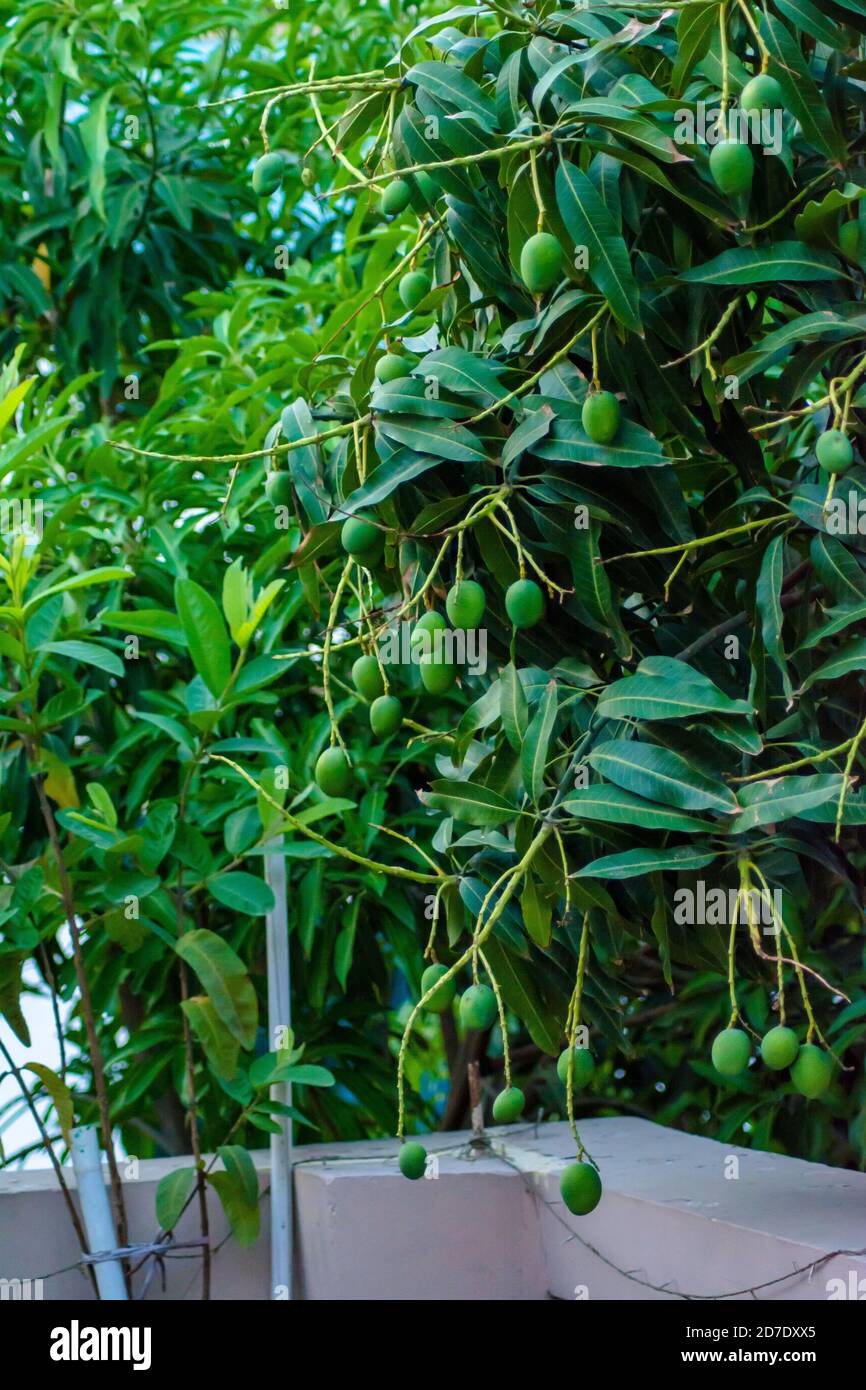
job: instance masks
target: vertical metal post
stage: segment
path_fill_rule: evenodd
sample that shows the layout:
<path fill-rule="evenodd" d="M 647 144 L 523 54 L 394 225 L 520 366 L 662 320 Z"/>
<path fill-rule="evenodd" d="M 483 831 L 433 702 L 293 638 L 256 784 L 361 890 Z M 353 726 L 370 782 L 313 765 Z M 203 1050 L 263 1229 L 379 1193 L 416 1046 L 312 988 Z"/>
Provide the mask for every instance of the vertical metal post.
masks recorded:
<path fill-rule="evenodd" d="M 282 1132 L 271 1136 L 270 1208 L 271 1212 L 271 1299 L 287 1300 L 292 1298 L 292 1261 L 293 1229 L 292 1186 L 292 1123 L 290 1117 L 274 1116 Z M 265 853 L 265 877 L 274 895 L 275 907 L 266 917 L 267 948 L 269 1050 L 275 1050 L 280 1030 L 291 1026 L 290 975 L 286 869 L 284 856 L 277 853 Z M 288 1082 L 271 1087 L 271 1100 L 291 1104 L 291 1088 Z M 281 847 L 284 839 L 281 835 L 273 842 Z"/>
<path fill-rule="evenodd" d="M 117 1239 L 108 1191 L 103 1177 L 97 1127 L 92 1125 L 73 1128 L 71 1132 L 71 1157 L 90 1255 L 117 1249 Z M 128 1301 L 121 1261 L 100 1261 L 93 1266 L 100 1299 L 108 1301 Z"/>

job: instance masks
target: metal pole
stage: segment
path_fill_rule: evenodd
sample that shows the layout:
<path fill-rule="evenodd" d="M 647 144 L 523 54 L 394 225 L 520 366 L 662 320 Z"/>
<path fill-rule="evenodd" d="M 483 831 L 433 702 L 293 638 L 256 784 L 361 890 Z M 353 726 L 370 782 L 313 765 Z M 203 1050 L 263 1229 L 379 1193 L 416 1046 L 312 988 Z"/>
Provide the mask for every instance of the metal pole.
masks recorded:
<path fill-rule="evenodd" d="M 103 1177 L 97 1127 L 92 1125 L 73 1128 L 71 1132 L 71 1156 L 90 1255 L 117 1249 L 117 1239 L 108 1191 Z M 122 1266 L 119 1260 L 99 1261 L 93 1266 L 100 1299 L 107 1301 L 128 1301 Z"/>
<path fill-rule="evenodd" d="M 282 1031 L 291 1027 L 290 978 L 286 868 L 284 855 L 276 853 L 265 854 L 265 877 L 274 894 L 275 908 L 266 918 L 269 1032 L 269 1050 L 276 1050 L 282 1039 Z M 286 1300 L 292 1298 L 292 1259 L 293 1227 L 292 1190 L 292 1138 L 291 1119 L 286 1116 L 273 1116 L 281 1128 L 280 1134 L 271 1135 L 270 1207 L 271 1211 L 271 1299 Z M 291 1087 L 287 1082 L 271 1087 L 271 1100 L 291 1104 Z M 284 839 L 281 835 L 273 843 L 281 847 Z"/>

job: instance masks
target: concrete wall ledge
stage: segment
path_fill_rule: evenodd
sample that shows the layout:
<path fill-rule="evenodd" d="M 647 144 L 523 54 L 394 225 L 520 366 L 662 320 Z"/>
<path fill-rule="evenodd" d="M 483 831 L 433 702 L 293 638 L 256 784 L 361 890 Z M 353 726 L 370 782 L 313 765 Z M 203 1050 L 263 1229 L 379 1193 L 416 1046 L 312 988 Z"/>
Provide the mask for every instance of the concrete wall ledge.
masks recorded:
<path fill-rule="evenodd" d="M 475 1153 L 466 1134 L 426 1135 L 425 1145 L 436 1158 L 436 1178 L 410 1183 L 397 1172 L 395 1141 L 306 1146 L 295 1151 L 296 1297 L 314 1300 L 413 1300 L 678 1299 L 685 1295 L 772 1300 L 866 1299 L 866 1175 L 717 1143 L 629 1117 L 583 1121 L 581 1135 L 603 1174 L 603 1202 L 589 1217 L 572 1218 L 559 1199 L 559 1174 L 574 1153 L 565 1123 L 488 1130 L 489 1150 Z M 78 1250 L 51 1170 L 0 1172 L 0 1280 L 35 1278 L 74 1263 Z M 269 1299 L 268 1199 L 263 1195 L 263 1233 L 256 1247 L 243 1251 L 229 1238 L 214 1259 L 214 1298 L 236 1300 Z M 154 1191 L 159 1179 L 182 1159 L 143 1161 L 125 1186 L 133 1241 L 146 1241 L 155 1235 Z M 199 1291 L 198 1259 L 168 1259 L 166 1290 L 154 1279 L 148 1298 L 195 1298 Z M 74 1269 L 44 1282 L 45 1299 L 88 1299 L 89 1283 Z M 212 1227 L 217 1244 L 228 1234 L 221 1212 L 211 1199 Z M 178 1229 L 178 1239 L 197 1235 L 192 1209 Z M 255 1158 L 266 1195 L 269 1156 L 265 1150 Z"/>

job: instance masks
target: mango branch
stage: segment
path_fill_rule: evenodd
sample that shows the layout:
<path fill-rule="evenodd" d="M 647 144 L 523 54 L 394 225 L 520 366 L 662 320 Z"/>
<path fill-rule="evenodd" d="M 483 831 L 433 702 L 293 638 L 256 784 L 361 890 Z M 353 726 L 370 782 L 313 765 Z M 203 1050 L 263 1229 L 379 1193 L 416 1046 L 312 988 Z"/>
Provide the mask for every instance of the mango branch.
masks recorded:
<path fill-rule="evenodd" d="M 345 193 L 362 190 L 370 186 L 388 182 L 397 177 L 445 168 L 469 166 L 489 160 L 504 157 L 513 153 L 537 148 L 542 145 L 550 145 L 555 137 L 553 131 L 547 131 L 538 136 L 531 137 L 489 150 L 440 160 L 417 163 L 395 171 L 386 171 L 372 175 L 361 183 L 352 183 L 333 188 L 318 196 L 325 198 L 340 196 Z M 568 138 L 574 138 L 571 134 Z"/>
<path fill-rule="evenodd" d="M 727 307 L 717 324 L 706 338 L 694 348 L 677 358 L 662 364 L 662 370 L 666 370 L 684 363 L 693 357 L 709 350 L 721 335 L 742 301 L 742 296 L 736 296 Z"/>
<path fill-rule="evenodd" d="M 366 184 L 364 175 L 348 159 L 338 147 L 326 126 L 318 103 L 313 85 L 313 75 L 315 68 L 315 58 L 311 65 L 311 75 L 308 91 L 311 108 L 322 136 L 333 158 L 337 161 L 355 178 Z"/>
<path fill-rule="evenodd" d="M 747 859 L 741 864 L 741 892 L 746 893 L 750 927 L 752 923 L 751 884 L 748 874 L 753 870 L 761 884 L 763 898 L 772 912 L 774 923 L 785 935 L 792 950 L 792 958 L 782 957 L 783 963 L 792 965 L 798 972 L 808 973 L 831 993 L 837 994 L 847 1002 L 852 1002 L 840 987 L 832 985 L 823 975 L 800 961 L 789 930 L 783 919 L 778 915 L 767 880 L 756 863 Z M 775 962 L 776 958 L 764 952 L 758 939 L 755 943 L 756 953 L 763 959 Z"/>
<path fill-rule="evenodd" d="M 527 562 L 546 587 L 551 598 L 557 593 L 561 600 L 565 595 L 574 591 L 565 589 L 553 582 L 532 556 L 522 545 L 513 515 L 505 502 L 501 499 L 497 505 L 507 516 L 509 523 L 508 528 L 499 521 L 494 510 L 489 518 L 493 525 L 509 539 L 514 546 L 518 562 L 519 575 L 521 579 L 525 578 Z"/>
<path fill-rule="evenodd" d="M 585 912 L 583 920 L 575 986 L 569 1003 L 566 1024 L 568 1043 L 568 1056 L 566 1086 L 567 1114 L 570 1129 L 576 1145 L 578 1160 L 582 1160 L 586 1152 L 576 1124 L 574 1112 L 574 1054 L 576 1043 L 577 1029 L 580 1023 L 580 1013 L 584 980 L 588 954 L 589 932 L 589 912 Z"/>
<path fill-rule="evenodd" d="M 334 631 L 344 590 L 350 580 L 354 562 L 350 556 L 345 564 L 332 599 L 322 653 L 322 668 L 324 697 L 330 724 L 330 747 L 338 743 L 348 758 L 348 751 L 340 732 L 332 697 L 330 679 L 330 657 Z"/>
<path fill-rule="evenodd" d="M 281 98 L 308 92 L 311 86 L 318 92 L 344 92 L 356 90 L 365 90 L 373 92 L 399 88 L 403 84 L 399 78 L 385 78 L 383 68 L 363 73 L 318 79 L 311 83 L 306 81 L 236 94 L 198 105 L 197 109 L 204 110 L 255 100 L 276 95 Z"/>
<path fill-rule="evenodd" d="M 757 781 L 773 779 L 782 774 L 800 769 L 804 767 L 817 765 L 847 751 L 855 741 L 856 735 L 841 744 L 810 756 L 804 757 L 768 770 L 728 779 L 731 784 L 744 784 Z"/>
<path fill-rule="evenodd" d="M 592 330 L 595 326 L 608 311 L 606 303 L 591 320 L 579 330 L 534 373 L 516 388 L 497 400 L 490 406 L 471 418 L 467 423 L 471 425 L 478 424 L 532 388 L 541 378 L 548 371 L 566 356 L 579 340 Z"/>
<path fill-rule="evenodd" d="M 451 980 L 469 963 L 491 933 L 536 854 L 541 848 L 553 829 L 552 825 L 544 824 L 536 834 L 519 863 L 500 877 L 508 880 L 484 927 L 455 963 L 425 992 L 412 1009 L 405 1025 L 398 1056 L 397 1088 L 398 1092 L 398 1119 L 397 1134 L 399 1138 L 403 1137 L 405 1119 L 404 1086 L 405 1058 L 409 1040 L 416 1019 L 436 991 Z"/>
<path fill-rule="evenodd" d="M 833 404 L 833 392 L 828 390 L 826 394 L 808 406 L 789 412 L 771 421 L 767 421 L 751 428 L 750 432 L 754 434 L 775 428 L 791 421 L 807 417 L 829 404 Z M 839 390 L 846 393 L 857 381 L 866 369 L 866 354 L 855 365 L 848 375 L 839 380 Z"/>
<path fill-rule="evenodd" d="M 416 241 L 413 246 L 398 262 L 392 271 L 357 306 L 316 352 L 311 360 L 314 361 L 324 353 L 362 311 L 379 298 L 383 293 L 412 263 L 421 249 L 444 223 L 445 219 L 444 214 L 432 222 Z M 372 417 L 367 414 L 360 423 L 367 423 Z"/>
<path fill-rule="evenodd" d="M 743 15 L 747 25 L 751 32 L 758 52 L 760 56 L 760 73 L 765 74 L 768 70 L 770 59 L 770 52 L 756 23 L 750 7 L 745 0 L 737 0 L 737 4 Z"/>
<path fill-rule="evenodd" d="M 621 560 L 660 555 L 677 554 L 681 551 L 688 552 L 730 537 L 756 530 L 784 519 L 784 515 L 780 515 L 751 521 L 708 536 L 696 538 L 684 543 L 615 555 L 600 562 L 605 565 Z"/>
<path fill-rule="evenodd" d="M 866 721 L 864 721 L 851 741 L 843 774 L 843 779 L 837 806 L 833 842 L 838 843 L 840 839 L 845 803 L 851 775 L 855 759 L 861 743 L 866 735 Z"/>
<path fill-rule="evenodd" d="M 397 865 L 390 865 L 373 860 L 337 844 L 311 829 L 286 809 L 274 798 L 241 766 L 223 755 L 210 752 L 207 759 L 225 763 L 255 790 L 264 801 L 280 814 L 287 826 L 337 855 L 372 871 L 416 882 L 439 884 L 446 876 L 441 869 L 434 874 L 427 874 Z"/>
<path fill-rule="evenodd" d="M 831 177 L 835 176 L 837 170 L 835 166 L 831 166 L 802 187 L 794 197 L 779 210 L 764 222 L 743 228 L 745 234 L 752 234 L 766 229 L 780 220 L 814 190 Z"/>
<path fill-rule="evenodd" d="M 500 988 L 488 961 L 482 951 L 478 952 L 480 959 L 495 996 L 503 1046 L 503 1063 L 506 1089 L 510 1090 L 512 1086 L 510 1050 L 508 1035 L 506 1010 Z"/>
<path fill-rule="evenodd" d="M 286 454 L 301 448 L 313 446 L 351 432 L 358 426 L 370 422 L 371 416 L 367 414 L 358 419 L 294 441 L 289 441 L 246 452 L 220 455 L 180 455 L 144 450 L 118 440 L 106 441 L 113 447 L 138 456 L 163 461 L 187 463 L 239 463 L 274 454 Z"/>

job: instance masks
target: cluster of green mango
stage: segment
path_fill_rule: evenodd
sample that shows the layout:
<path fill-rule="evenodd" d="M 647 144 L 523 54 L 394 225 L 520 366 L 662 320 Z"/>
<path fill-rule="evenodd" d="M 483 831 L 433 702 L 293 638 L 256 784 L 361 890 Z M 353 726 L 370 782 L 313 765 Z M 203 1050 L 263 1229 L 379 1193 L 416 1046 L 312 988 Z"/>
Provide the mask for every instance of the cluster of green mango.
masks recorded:
<path fill-rule="evenodd" d="M 761 1040 L 760 1051 L 763 1062 L 773 1072 L 790 1067 L 791 1082 L 801 1094 L 810 1099 L 815 1099 L 826 1091 L 832 1078 L 833 1066 L 832 1058 L 826 1050 L 809 1042 L 801 1044 L 794 1030 L 784 1025 L 777 1025 L 769 1030 Z M 751 1043 L 748 1034 L 742 1028 L 728 1027 L 715 1037 L 711 1051 L 712 1063 L 723 1077 L 734 1077 L 746 1071 L 751 1055 Z"/>
<path fill-rule="evenodd" d="M 560 1178 L 560 1193 L 567 1208 L 575 1215 L 586 1215 L 597 1206 L 602 1194 L 601 1180 L 595 1165 L 579 1159 L 565 1168 Z M 458 1007 L 460 1020 L 465 1029 L 483 1030 L 493 1025 L 498 1013 L 496 995 L 490 986 L 475 982 L 461 994 Z M 454 977 L 447 979 L 448 967 L 440 963 L 428 965 L 421 978 L 421 997 L 432 991 L 424 1006 L 431 1012 L 441 1014 L 450 1009 L 456 995 L 457 983 Z M 570 1064 L 572 1072 L 571 1082 L 573 1091 L 583 1089 L 592 1079 L 595 1072 L 595 1060 L 588 1048 L 576 1046 L 562 1052 L 557 1063 L 557 1074 L 562 1084 L 567 1087 Z M 520 1087 L 508 1086 L 495 1097 L 492 1109 L 493 1121 L 498 1124 L 514 1123 L 523 1114 L 526 1098 Z M 419 1141 L 409 1141 L 400 1146 L 399 1167 L 405 1177 L 415 1181 L 425 1175 L 427 1152 Z"/>

